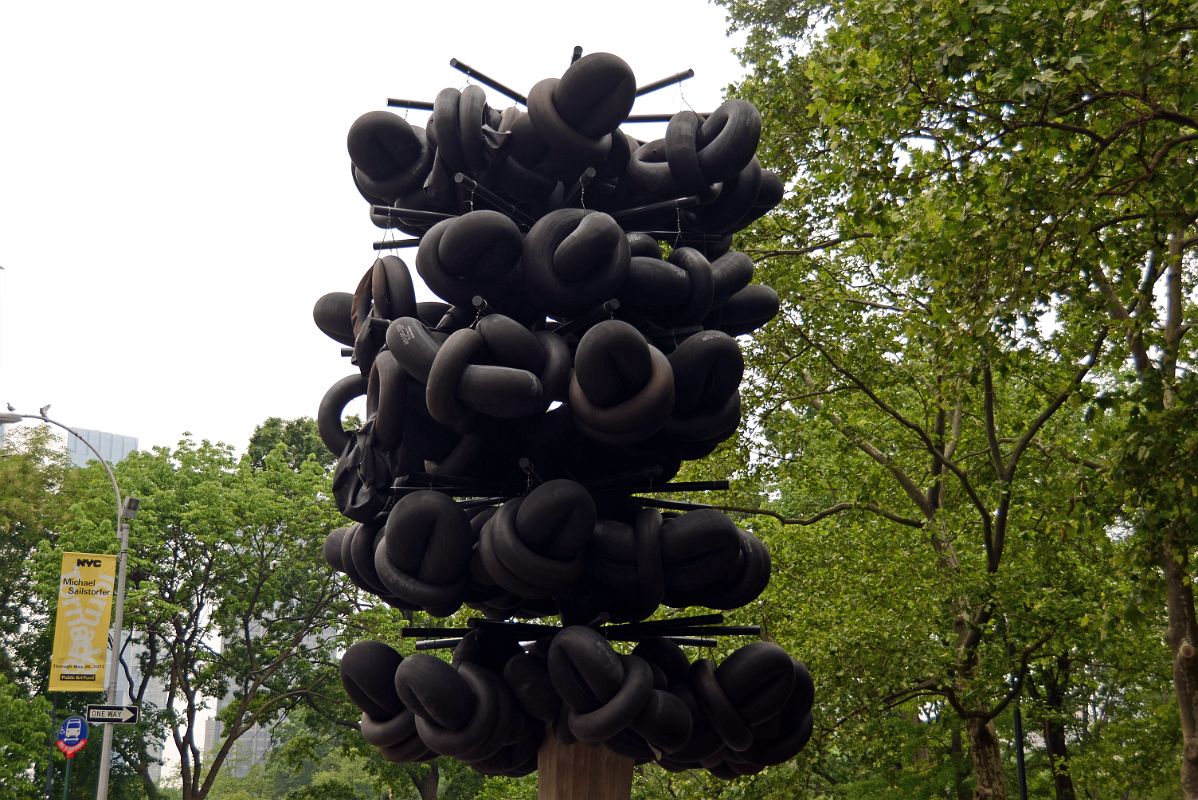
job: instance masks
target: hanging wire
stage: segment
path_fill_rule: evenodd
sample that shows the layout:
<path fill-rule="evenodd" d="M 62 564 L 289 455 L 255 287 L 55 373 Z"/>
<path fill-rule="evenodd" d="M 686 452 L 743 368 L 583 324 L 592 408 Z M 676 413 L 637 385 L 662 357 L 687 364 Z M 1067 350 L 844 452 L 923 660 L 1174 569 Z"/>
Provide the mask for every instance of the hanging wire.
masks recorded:
<path fill-rule="evenodd" d="M 683 82 L 677 83 L 678 89 L 680 106 L 685 106 L 685 108 L 697 114 L 698 114 L 686 98 L 683 87 Z"/>

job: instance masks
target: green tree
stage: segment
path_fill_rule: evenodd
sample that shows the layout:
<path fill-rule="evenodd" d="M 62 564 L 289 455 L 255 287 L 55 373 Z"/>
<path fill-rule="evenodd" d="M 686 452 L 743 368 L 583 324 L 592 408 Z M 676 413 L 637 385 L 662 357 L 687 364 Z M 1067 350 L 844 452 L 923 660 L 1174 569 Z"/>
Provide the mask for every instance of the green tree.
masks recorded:
<path fill-rule="evenodd" d="M 1191 480 L 1182 430 L 1193 351 L 1187 336 L 1193 316 L 1197 121 L 1192 47 L 1194 8 L 1182 3 L 915 2 L 779 2 L 724 0 L 733 20 L 750 34 L 744 54 L 754 73 L 741 89 L 764 110 L 766 161 L 786 175 L 794 191 L 784 213 L 759 226 L 752 246 L 790 305 L 762 373 L 789 386 L 796 405 L 823 404 L 807 423 L 832 425 L 910 500 L 904 514 L 969 569 L 961 508 L 973 514 L 985 567 L 960 596 L 975 610 L 955 636 L 958 678 L 1050 636 L 1035 652 L 1085 665 L 1094 642 L 1065 612 L 1074 598 L 1058 592 L 1053 614 L 1003 581 L 1064 521 L 1064 544 L 1082 548 L 1071 557 L 1025 564 L 1048 580 L 1090 566 L 1137 564 L 1141 587 L 1159 586 L 1169 611 L 1171 654 L 1185 744 L 1182 775 L 1187 798 L 1198 792 L 1193 605 L 1189 590 Z M 982 707 L 945 701 L 971 728 L 975 795 L 1004 796 L 1000 749 L 977 720 L 1000 708 L 1000 694 Z M 856 512 L 898 508 L 878 500 L 877 483 L 858 482 L 820 507 L 805 486 L 809 513 L 847 503 Z M 784 459 L 811 463 L 783 414 L 762 423 Z M 1133 525 L 1132 561 L 1107 556 L 1100 532 L 1107 525 Z M 1093 501 L 1082 480 L 1121 492 L 1106 519 L 1077 514 Z M 935 499 L 928 485 L 944 485 L 950 493 L 933 510 L 948 527 L 930 532 L 923 501 Z M 967 645 L 980 636 L 997 647 L 975 662 Z M 1076 431 L 1081 408 L 1094 401 L 1093 430 Z M 1115 588 L 1088 584 L 1082 597 L 1098 602 Z M 1037 512 L 1063 506 L 1069 513 L 1037 521 Z M 1007 618 L 1006 637 L 993 627 L 1000 609 Z M 962 408 L 960 445 L 954 444 L 956 408 Z M 921 445 L 931 469 L 912 462 Z M 1039 662 L 1033 654 L 1018 691 Z M 1059 797 L 1072 791 L 1064 780 L 1054 784 Z"/>
<path fill-rule="evenodd" d="M 9 430 L 0 448 L 0 645 L 0 673 L 32 690 L 36 686 L 39 664 L 34 648 L 37 627 L 29 624 L 33 620 L 44 619 L 46 607 L 36 590 L 29 564 L 31 557 L 42 543 L 51 536 L 65 509 L 57 497 L 70 467 L 69 460 L 48 426 L 24 426 Z"/>
<path fill-rule="evenodd" d="M 140 645 L 139 682 L 134 684 L 132 701 L 142 706 L 147 722 L 132 731 L 121 731 L 116 740 L 119 756 L 142 776 L 146 796 L 157 798 L 157 790 L 149 778 L 152 745 L 144 731 L 164 729 L 181 759 L 182 800 L 203 800 L 239 738 L 256 725 L 272 725 L 326 684 L 336 669 L 336 643 L 328 627 L 348 609 L 343 584 L 321 565 L 322 538 L 339 520 L 327 492 L 327 471 L 314 459 L 293 468 L 284 445 L 271 451 L 258 468 L 247 458 L 236 460 L 228 447 L 184 439 L 176 448 L 134 453 L 116 468 L 123 491 L 142 499 L 141 510 L 131 529 L 126 625 Z M 92 471 L 83 470 L 84 498 L 76 503 L 56 545 L 97 552 L 112 548 L 111 532 L 102 529 L 111 501 Z M 209 697 L 226 698 L 216 750 L 203 752 L 202 712 Z M 151 677 L 165 681 L 168 696 L 163 708 L 151 708 L 145 697 Z M 54 552 L 43 553 L 40 584 L 48 589 L 55 584 Z"/>
<path fill-rule="evenodd" d="M 293 469 L 299 469 L 309 457 L 315 458 L 317 462 L 331 469 L 338 455 L 331 454 L 320 439 L 315 420 L 305 417 L 288 420 L 277 417 L 270 417 L 257 427 L 251 436 L 247 448 L 247 455 L 253 467 L 260 469 L 265 466 L 267 457 L 279 444 L 283 445 L 287 461 Z"/>
<path fill-rule="evenodd" d="M 0 672 L 0 795 L 17 800 L 42 797 L 38 781 L 43 777 L 47 754 L 47 733 L 50 722 L 50 704 L 44 696 L 30 696 L 29 691 Z"/>

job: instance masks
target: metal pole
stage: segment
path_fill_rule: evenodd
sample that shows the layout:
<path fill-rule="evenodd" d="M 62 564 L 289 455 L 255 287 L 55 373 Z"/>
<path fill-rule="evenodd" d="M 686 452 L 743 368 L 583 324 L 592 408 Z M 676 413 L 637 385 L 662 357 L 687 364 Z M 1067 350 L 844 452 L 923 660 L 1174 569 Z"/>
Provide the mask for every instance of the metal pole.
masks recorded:
<path fill-rule="evenodd" d="M 55 732 L 57 728 L 57 724 L 56 720 L 58 716 L 52 708 L 50 715 L 50 740 L 46 782 L 44 793 L 46 800 L 51 800 L 53 788 L 55 767 L 54 760 L 54 754 L 56 750 L 56 739 Z"/>
<path fill-rule="evenodd" d="M 97 449 L 73 429 L 65 424 L 49 418 L 45 413 L 45 406 L 40 414 L 0 414 L 0 421 L 15 421 L 19 419 L 38 419 L 63 429 L 80 441 L 94 454 L 106 473 L 112 485 L 116 501 L 116 526 L 119 542 L 117 594 L 115 602 L 114 621 L 106 698 L 106 703 L 110 705 L 118 704 L 117 678 L 126 584 L 126 568 L 128 544 L 127 528 L 122 517 L 123 502 L 114 473 Z M 107 800 L 112 747 L 113 724 L 105 724 L 103 728 L 102 745 L 97 785 L 96 800 Z M 67 773 L 69 782 L 70 759 L 68 759 Z"/>
<path fill-rule="evenodd" d="M 71 774 L 71 769 L 73 762 L 73 757 L 68 757 L 67 761 L 64 781 L 63 800 L 68 800 Z"/>
<path fill-rule="evenodd" d="M 1013 721 L 1014 725 L 1014 733 L 1016 741 L 1016 766 L 1020 800 L 1028 800 L 1025 762 L 1024 741 L 1020 703 L 1020 699 L 1017 695 L 1014 699 Z"/>
<path fill-rule="evenodd" d="M 117 680 L 126 586 L 126 573 L 128 542 L 128 527 L 124 520 L 118 517 L 119 548 L 117 594 L 114 616 L 114 631 L 107 696 L 107 705 L 119 705 L 121 701 L 118 691 Z M 113 730 L 115 726 L 111 723 L 103 725 L 102 743 L 96 796 L 96 800 L 107 800 L 109 777 L 111 767 Z"/>

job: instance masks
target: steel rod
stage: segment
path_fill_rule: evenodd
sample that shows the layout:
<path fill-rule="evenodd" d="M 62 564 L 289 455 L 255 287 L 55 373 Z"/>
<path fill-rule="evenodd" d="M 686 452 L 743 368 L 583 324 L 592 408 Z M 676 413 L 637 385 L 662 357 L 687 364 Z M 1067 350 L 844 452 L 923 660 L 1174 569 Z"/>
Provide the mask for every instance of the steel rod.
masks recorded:
<path fill-rule="evenodd" d="M 420 238 L 410 238 L 406 239 L 385 241 L 378 241 L 373 243 L 373 249 L 377 251 L 393 249 L 397 249 L 413 247 L 418 247 L 421 242 Z"/>
<path fill-rule="evenodd" d="M 455 183 L 462 185 L 505 213 L 530 227 L 533 222 L 532 218 L 508 201 L 498 195 L 487 187 L 461 172 L 454 174 Z"/>
<path fill-rule="evenodd" d="M 422 220 L 429 221 L 439 221 L 455 217 L 459 215 L 441 212 L 376 205 L 371 205 L 372 213 L 385 215 L 389 218 Z"/>
<path fill-rule="evenodd" d="M 580 198 L 584 190 L 594 180 L 597 175 L 597 171 L 592 167 L 587 167 L 580 175 L 569 191 L 565 196 L 563 200 L 563 207 L 572 207 Z"/>
<path fill-rule="evenodd" d="M 699 204 L 700 199 L 696 194 L 619 210 L 608 214 L 615 219 L 659 211 L 692 207 Z"/>
<path fill-rule="evenodd" d="M 729 481 L 725 480 L 718 480 L 716 481 L 699 481 L 675 482 L 663 484 L 652 490 L 643 490 L 651 493 L 662 492 L 707 491 L 727 491 L 730 487 Z"/>
<path fill-rule="evenodd" d="M 450 58 L 450 66 L 462 72 L 468 76 L 501 93 L 518 103 L 527 106 L 527 97 L 504 85 L 455 58 Z"/>
<path fill-rule="evenodd" d="M 426 636 L 463 635 L 470 633 L 472 629 L 459 627 L 421 626 L 409 626 L 401 629 L 400 634 L 401 638 L 412 638 Z"/>
<path fill-rule="evenodd" d="M 637 88 L 636 93 L 637 97 L 644 95 L 665 87 L 682 82 L 694 76 L 694 69 L 688 69 L 686 70 Z"/>
<path fill-rule="evenodd" d="M 462 640 L 461 638 L 454 638 L 452 639 L 445 639 L 425 640 L 416 642 L 415 649 L 418 651 L 438 649 L 451 649 L 456 647 Z"/>
<path fill-rule="evenodd" d="M 432 111 L 434 107 L 433 102 L 406 99 L 388 98 L 387 102 L 387 106 L 407 109 L 418 110 Z"/>
<path fill-rule="evenodd" d="M 682 240 L 708 242 L 719 242 L 724 240 L 726 236 L 689 232 L 651 230 L 653 231 L 637 231 L 640 233 L 644 233 L 656 239 L 663 240 Z"/>
<path fill-rule="evenodd" d="M 682 623 L 696 626 L 722 623 L 725 619 L 723 614 L 718 612 L 692 616 L 640 621 L 628 623 L 619 623 L 623 626 L 635 626 L 643 628 L 661 628 Z"/>
<path fill-rule="evenodd" d="M 662 500 L 654 498 L 644 498 L 636 497 L 646 506 L 668 510 L 676 510 L 687 511 L 704 510 L 712 508 L 712 506 L 704 504 L 676 501 Z"/>

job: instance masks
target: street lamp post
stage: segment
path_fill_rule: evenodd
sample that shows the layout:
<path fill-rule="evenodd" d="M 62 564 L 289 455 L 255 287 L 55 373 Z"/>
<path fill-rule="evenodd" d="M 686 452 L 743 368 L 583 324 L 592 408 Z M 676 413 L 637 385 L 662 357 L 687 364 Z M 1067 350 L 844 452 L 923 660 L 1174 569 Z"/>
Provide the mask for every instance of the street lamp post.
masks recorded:
<path fill-rule="evenodd" d="M 140 501 L 134 497 L 122 498 L 114 473 L 97 449 L 72 428 L 47 416 L 48 404 L 36 414 L 23 414 L 12 412 L 0 412 L 0 423 L 14 423 L 26 419 L 33 419 L 57 426 L 74 436 L 94 454 L 106 473 L 112 485 L 116 502 L 116 527 L 119 543 L 117 588 L 114 615 L 114 623 L 106 697 L 106 704 L 119 705 L 117 681 L 126 584 L 126 571 L 128 544 L 128 521 L 136 516 Z M 105 724 L 103 728 L 102 745 L 97 786 L 96 800 L 107 800 L 112 754 L 113 724 Z"/>

